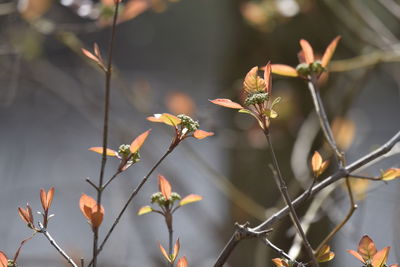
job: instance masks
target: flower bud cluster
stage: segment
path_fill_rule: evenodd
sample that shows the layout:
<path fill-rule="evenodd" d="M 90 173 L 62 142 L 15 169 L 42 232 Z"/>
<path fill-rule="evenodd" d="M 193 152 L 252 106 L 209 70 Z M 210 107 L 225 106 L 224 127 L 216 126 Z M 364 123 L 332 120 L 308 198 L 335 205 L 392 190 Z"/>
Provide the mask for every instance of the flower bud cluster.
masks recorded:
<path fill-rule="evenodd" d="M 244 104 L 247 106 L 258 104 L 261 104 L 269 100 L 269 96 L 268 93 L 264 92 L 256 92 L 254 93 L 249 95 L 245 100 Z"/>
<path fill-rule="evenodd" d="M 193 120 L 192 118 L 184 114 L 181 114 L 177 116 L 181 121 L 181 125 L 189 131 L 187 132 L 193 132 L 199 129 L 199 125 L 198 121 Z"/>
<path fill-rule="evenodd" d="M 126 144 L 123 144 L 119 146 L 118 153 L 121 157 L 125 158 L 129 157 L 131 152 L 130 151 L 130 145 Z"/>
<path fill-rule="evenodd" d="M 158 193 L 154 193 L 151 197 L 151 202 L 152 204 L 156 203 L 160 206 L 166 206 L 170 204 L 172 204 L 173 205 L 175 201 L 180 200 L 181 200 L 181 196 L 178 193 L 174 192 L 171 193 L 170 199 L 166 199 L 161 192 L 156 192 Z"/>
<path fill-rule="evenodd" d="M 300 76 L 304 76 L 313 75 L 311 74 L 319 75 L 325 71 L 326 69 L 323 67 L 321 62 L 320 61 L 316 61 L 309 64 L 305 63 L 303 63 L 299 64 L 296 68 L 296 70 Z"/>

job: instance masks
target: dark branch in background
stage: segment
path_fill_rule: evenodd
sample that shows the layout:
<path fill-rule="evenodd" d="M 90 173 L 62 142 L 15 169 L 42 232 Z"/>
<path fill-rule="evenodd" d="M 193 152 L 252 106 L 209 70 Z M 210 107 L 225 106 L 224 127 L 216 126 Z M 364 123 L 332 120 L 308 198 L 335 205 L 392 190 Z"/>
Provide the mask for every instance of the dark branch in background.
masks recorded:
<path fill-rule="evenodd" d="M 38 222 L 38 224 L 40 231 L 48 240 L 53 247 L 65 258 L 70 265 L 74 267 L 78 267 L 78 265 L 73 261 L 71 257 L 67 255 L 65 251 L 58 245 L 52 237 L 43 226 L 44 225 L 40 222 Z"/>
<path fill-rule="evenodd" d="M 115 1 L 115 6 L 112 26 L 111 31 L 111 37 L 108 49 L 108 58 L 107 67 L 105 71 L 105 88 L 104 111 L 103 134 L 103 143 L 102 145 L 103 149 L 99 181 L 98 188 L 101 189 L 103 188 L 104 171 L 105 169 L 107 158 L 107 154 L 108 128 L 109 113 L 110 95 L 111 84 L 112 68 L 112 63 L 113 51 L 115 40 L 116 27 L 118 15 L 119 1 Z M 93 266 L 96 267 L 97 265 L 98 237 L 99 227 L 95 227 L 93 230 Z M 102 194 L 103 190 L 97 190 L 97 200 L 98 210 L 101 206 Z"/>
<path fill-rule="evenodd" d="M 366 165 L 383 155 L 389 152 L 393 147 L 396 143 L 400 142 L 400 131 L 398 131 L 389 141 L 372 152 L 357 160 L 353 163 L 343 168 L 338 169 L 336 172 L 312 188 L 310 195 L 312 197 L 325 188 L 330 185 L 353 172 Z M 255 231 L 261 231 L 270 228 L 275 224 L 284 218 L 289 215 L 289 210 L 288 206 L 286 206 L 259 225 L 248 230 Z M 214 266 L 215 267 L 221 267 L 225 263 L 236 246 L 241 240 L 235 238 L 236 230 L 221 252 Z M 309 197 L 309 193 L 306 191 L 298 197 L 293 201 L 292 200 L 292 205 L 296 208 L 305 202 Z"/>

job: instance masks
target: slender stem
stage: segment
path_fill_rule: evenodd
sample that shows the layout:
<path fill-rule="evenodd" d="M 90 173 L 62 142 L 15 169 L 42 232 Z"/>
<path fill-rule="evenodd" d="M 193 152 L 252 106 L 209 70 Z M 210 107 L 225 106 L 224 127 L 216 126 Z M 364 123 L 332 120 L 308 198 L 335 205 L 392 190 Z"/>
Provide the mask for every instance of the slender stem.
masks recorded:
<path fill-rule="evenodd" d="M 109 115 L 110 93 L 111 86 L 112 66 L 113 51 L 115 40 L 116 26 L 117 22 L 119 5 L 119 1 L 115 1 L 115 7 L 112 26 L 111 31 L 111 38 L 109 43 L 108 52 L 108 58 L 107 67 L 105 71 L 105 88 L 104 111 L 103 134 L 103 143 L 102 145 L 103 149 L 101 165 L 100 171 L 98 188 L 101 189 L 103 186 L 104 172 L 106 164 L 107 158 L 106 152 L 108 139 L 108 125 Z M 99 231 L 99 227 L 93 227 L 93 266 L 96 267 L 97 265 L 98 235 Z M 101 207 L 102 195 L 102 190 L 97 190 L 97 203 L 98 207 Z"/>
<path fill-rule="evenodd" d="M 67 255 L 65 251 L 58 245 L 49 233 L 48 234 L 46 227 L 45 229 L 43 225 L 40 221 L 39 223 L 40 233 L 42 233 L 48 240 L 53 247 L 65 258 L 70 265 L 74 267 L 78 267 L 78 265 L 73 261 L 71 257 Z"/>
<path fill-rule="evenodd" d="M 378 181 L 382 181 L 386 182 L 385 181 L 381 179 L 383 178 L 377 177 L 371 177 L 359 175 L 349 174 L 349 178 L 363 179 L 368 180 Z"/>
<path fill-rule="evenodd" d="M 349 179 L 350 178 L 346 177 L 346 184 L 348 191 L 348 192 L 350 199 L 350 207 L 348 212 L 346 216 L 343 220 L 343 221 L 338 224 L 324 239 L 316 249 L 316 253 L 317 253 L 321 250 L 323 246 L 329 243 L 336 234 L 336 233 L 342 229 L 342 228 L 347 222 L 351 217 L 356 209 L 357 209 L 357 205 L 354 203 L 354 199 Z"/>
<path fill-rule="evenodd" d="M 166 152 L 155 164 L 151 169 L 144 177 L 137 187 L 133 190 L 131 194 L 121 210 L 110 229 L 108 231 L 104 239 L 101 243 L 97 251 L 97 255 L 96 256 L 101 252 L 109 238 L 112 233 L 131 202 L 133 199 L 155 170 L 161 163 L 173 150 L 176 146 L 172 147 L 170 147 Z M 89 264 L 88 267 L 92 266 L 94 264 L 93 259 L 92 260 Z"/>
<path fill-rule="evenodd" d="M 315 257 L 311 246 L 302 228 L 301 224 L 291 200 L 288 191 L 286 183 L 281 173 L 275 154 L 269 134 L 265 130 L 265 134 L 274 166 L 274 175 L 277 185 L 286 204 L 289 208 L 290 213 L 290 217 L 292 221 L 295 226 L 298 233 L 301 237 L 305 246 L 307 252 L 311 260 L 312 266 L 317 267 L 319 266 L 318 262 Z"/>
<path fill-rule="evenodd" d="M 173 219 L 172 214 L 170 210 L 168 210 L 165 215 L 166 224 L 168 229 L 169 247 L 169 254 L 170 256 L 173 252 Z M 170 267 L 173 267 L 174 263 L 172 262 L 168 265 L 170 265 Z"/>
<path fill-rule="evenodd" d="M 295 208 L 306 202 L 309 198 L 314 196 L 322 190 L 346 176 L 370 163 L 389 152 L 400 140 L 400 130 L 393 137 L 384 144 L 375 150 L 357 160 L 344 168 L 339 169 L 329 177 L 314 186 L 311 191 L 311 195 L 308 191 L 304 192 L 294 200 L 293 199 L 292 204 Z M 235 230 L 231 237 L 225 245 L 223 249 L 220 253 L 213 267 L 222 267 L 232 253 L 235 248 L 241 240 L 237 238 L 236 239 L 238 230 Z M 289 208 L 286 204 L 286 206 L 271 216 L 266 220 L 250 230 L 258 231 L 271 228 L 275 224 L 284 218 L 289 215 Z"/>
<path fill-rule="evenodd" d="M 290 261 L 295 263 L 297 267 L 304 267 L 304 264 L 301 263 L 296 261 L 297 260 L 291 259 L 291 258 L 287 253 L 272 243 L 269 239 L 265 238 L 261 240 L 264 242 L 262 243 L 264 243 L 279 254 L 282 258 L 285 258 Z"/>
<path fill-rule="evenodd" d="M 311 78 L 308 82 L 308 87 L 310 91 L 313 101 L 316 113 L 319 119 L 320 124 L 325 137 L 328 143 L 334 152 L 338 160 L 344 165 L 344 157 L 343 153 L 339 150 L 333 136 L 332 130 L 331 130 L 327 116 L 319 93 L 319 90 L 316 85 L 316 81 L 315 78 Z"/>
<path fill-rule="evenodd" d="M 117 176 L 122 172 L 119 170 L 118 169 L 116 173 L 114 173 L 114 174 L 109 180 L 105 182 L 101 188 L 101 190 L 104 190 Z"/>

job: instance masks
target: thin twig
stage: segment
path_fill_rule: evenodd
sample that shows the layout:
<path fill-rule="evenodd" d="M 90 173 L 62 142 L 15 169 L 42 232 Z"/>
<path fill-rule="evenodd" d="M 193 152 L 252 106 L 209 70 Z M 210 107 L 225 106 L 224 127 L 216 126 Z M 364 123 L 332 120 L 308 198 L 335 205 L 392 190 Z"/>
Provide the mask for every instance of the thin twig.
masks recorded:
<path fill-rule="evenodd" d="M 175 147 L 170 147 L 166 152 L 155 164 L 151 169 L 144 177 L 137 187 L 133 190 L 131 194 L 121 210 L 110 229 L 108 231 L 104 239 L 100 245 L 97 251 L 97 255 L 101 252 L 104 246 L 112 233 L 119 222 L 122 216 L 133 199 L 155 170 L 168 155 L 172 152 Z M 88 267 L 89 267 L 93 265 L 93 260 L 89 263 Z"/>
<path fill-rule="evenodd" d="M 361 168 L 380 157 L 388 153 L 400 140 L 400 130 L 393 137 L 380 147 L 343 168 L 337 170 L 330 176 L 313 187 L 311 191 L 311 197 L 315 196 L 319 192 L 330 185 L 347 176 L 351 173 Z M 226 244 L 216 260 L 214 267 L 222 267 L 240 241 L 241 240 L 236 238 L 237 229 L 235 232 Z M 251 229 L 257 231 L 270 228 L 289 214 L 289 210 L 288 206 L 286 206 L 271 216 L 266 220 L 257 226 Z M 296 208 L 307 201 L 309 197 L 308 192 L 304 192 L 291 203 Z"/>
<path fill-rule="evenodd" d="M 281 173 L 275 154 L 269 134 L 265 130 L 265 134 L 272 159 L 273 165 L 272 172 L 278 187 L 279 188 L 286 205 L 289 207 L 291 219 L 303 241 L 304 245 L 309 256 L 313 267 L 317 267 L 319 266 L 318 262 L 315 257 L 311 246 L 302 228 L 300 221 L 294 208 L 290 197 L 288 193 L 287 186 L 285 181 Z"/>
<path fill-rule="evenodd" d="M 111 38 L 109 43 L 108 52 L 108 58 L 107 67 L 105 71 L 105 88 L 104 111 L 103 134 L 103 143 L 102 145 L 103 149 L 99 180 L 98 188 L 101 189 L 103 188 L 103 184 L 104 174 L 107 158 L 108 127 L 109 114 L 110 96 L 111 83 L 112 69 L 112 65 L 113 51 L 115 40 L 116 26 L 117 22 L 119 5 L 119 1 L 115 1 L 115 6 L 112 26 L 111 31 Z M 99 227 L 93 227 L 93 267 L 96 267 L 97 263 L 98 239 Z M 97 203 L 98 207 L 101 207 L 102 195 L 103 190 L 97 190 Z"/>
<path fill-rule="evenodd" d="M 53 247 L 66 259 L 68 263 L 74 267 L 78 267 L 78 265 L 73 261 L 71 257 L 67 255 L 65 251 L 59 246 L 48 232 L 47 229 L 44 228 L 42 223 L 40 222 L 37 224 L 39 225 L 40 233 L 42 233 L 48 240 Z"/>
<path fill-rule="evenodd" d="M 359 175 L 351 174 L 350 173 L 349 178 L 363 179 L 367 180 L 380 181 L 386 182 L 385 181 L 381 179 L 383 178 L 377 177 L 371 177 Z"/>
<path fill-rule="evenodd" d="M 122 172 L 121 170 L 117 170 L 116 174 L 115 172 L 114 174 L 109 180 L 105 182 L 101 188 L 101 190 L 104 190 L 117 176 Z"/>
<path fill-rule="evenodd" d="M 272 243 L 268 238 L 264 238 L 263 240 L 262 238 L 263 243 L 264 243 L 269 247 L 275 251 L 283 258 L 285 258 L 290 261 L 296 264 L 295 266 L 302 267 L 300 266 L 305 266 L 302 263 L 298 262 L 290 257 L 287 253 Z"/>

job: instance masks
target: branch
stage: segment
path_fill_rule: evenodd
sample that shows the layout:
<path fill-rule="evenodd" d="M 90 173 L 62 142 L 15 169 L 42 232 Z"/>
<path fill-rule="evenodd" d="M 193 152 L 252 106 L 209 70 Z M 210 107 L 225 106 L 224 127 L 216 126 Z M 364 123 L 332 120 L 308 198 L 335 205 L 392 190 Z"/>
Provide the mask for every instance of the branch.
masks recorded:
<path fill-rule="evenodd" d="M 389 152 L 400 140 L 400 131 L 398 131 L 388 142 L 381 146 L 377 149 L 368 154 L 349 165 L 344 168 L 340 168 L 333 174 L 313 187 L 310 193 L 310 197 L 314 196 L 322 190 L 332 184 L 344 177 L 355 171 L 368 164 L 372 161 Z M 284 218 L 289 215 L 289 209 L 287 205 L 262 223 L 255 227 L 249 230 L 259 231 L 270 228 L 275 224 Z M 225 263 L 236 246 L 241 240 L 235 239 L 235 233 L 227 243 L 215 263 L 214 267 L 221 267 Z M 291 203 L 296 208 L 303 204 L 307 200 L 309 196 L 308 192 L 304 192 Z"/>
<path fill-rule="evenodd" d="M 44 225 L 40 222 L 38 222 L 40 233 L 44 234 L 44 235 L 49 241 L 52 246 L 65 258 L 70 265 L 74 267 L 78 267 L 78 265 L 73 261 L 71 257 L 67 255 L 55 241 L 52 237 L 43 226 Z"/>

